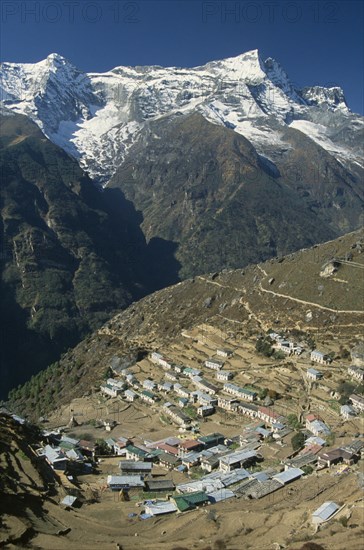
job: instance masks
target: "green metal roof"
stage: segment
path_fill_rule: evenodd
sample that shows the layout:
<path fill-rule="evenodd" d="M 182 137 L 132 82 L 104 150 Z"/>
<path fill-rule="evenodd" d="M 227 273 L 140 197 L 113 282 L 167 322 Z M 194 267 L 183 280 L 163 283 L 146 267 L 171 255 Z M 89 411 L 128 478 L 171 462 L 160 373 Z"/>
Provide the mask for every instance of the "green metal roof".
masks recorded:
<path fill-rule="evenodd" d="M 199 441 L 203 442 L 204 443 L 208 443 L 216 441 L 218 439 L 224 438 L 223 434 L 219 433 L 214 433 L 205 436 L 199 437 Z"/>
<path fill-rule="evenodd" d="M 197 506 L 205 503 L 210 501 L 204 491 L 197 491 L 199 492 L 187 493 L 182 495 L 174 496 L 175 502 L 178 508 L 181 512 L 193 509 Z"/>
<path fill-rule="evenodd" d="M 128 445 L 126 448 L 126 450 L 137 455 L 137 456 L 144 457 L 148 456 L 148 453 L 143 450 L 136 447 L 132 445 Z"/>
<path fill-rule="evenodd" d="M 144 395 L 145 396 L 147 396 L 153 399 L 155 399 L 156 396 L 151 392 L 147 390 L 145 390 L 140 393 Z"/>

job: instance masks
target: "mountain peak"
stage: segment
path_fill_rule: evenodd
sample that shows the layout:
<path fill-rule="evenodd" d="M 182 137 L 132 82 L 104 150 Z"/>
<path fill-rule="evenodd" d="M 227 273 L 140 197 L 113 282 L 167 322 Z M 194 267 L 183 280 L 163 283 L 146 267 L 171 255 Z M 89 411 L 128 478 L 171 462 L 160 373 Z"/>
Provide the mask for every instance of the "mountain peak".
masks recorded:
<path fill-rule="evenodd" d="M 329 87 L 317 86 L 303 88 L 300 92 L 302 96 L 308 105 L 317 106 L 323 106 L 332 111 L 339 110 L 346 112 L 351 112 L 347 104 L 344 92 L 342 88 L 338 86 Z"/>
<path fill-rule="evenodd" d="M 287 74 L 280 64 L 273 58 L 270 57 L 265 60 L 264 65 L 264 70 L 267 76 L 272 83 L 283 91 L 287 95 L 291 97 L 296 103 L 303 103 L 302 99 L 297 93 Z"/>
<path fill-rule="evenodd" d="M 233 57 L 226 58 L 220 61 L 213 62 L 208 64 L 209 66 L 216 65 L 225 68 L 233 79 L 237 79 L 246 78 L 259 81 L 265 78 L 264 65 L 258 49 L 254 49 Z"/>
<path fill-rule="evenodd" d="M 51 62 L 55 64 L 67 64 L 69 63 L 68 60 L 59 54 L 55 53 L 51 53 L 46 58 L 48 62 Z"/>

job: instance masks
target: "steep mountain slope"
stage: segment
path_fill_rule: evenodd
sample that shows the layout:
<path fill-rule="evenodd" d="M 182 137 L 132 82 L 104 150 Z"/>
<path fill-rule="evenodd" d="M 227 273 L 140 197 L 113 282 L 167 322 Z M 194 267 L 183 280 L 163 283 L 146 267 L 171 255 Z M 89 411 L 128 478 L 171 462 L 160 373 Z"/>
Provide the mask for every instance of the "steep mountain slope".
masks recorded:
<path fill-rule="evenodd" d="M 15 111 L 31 117 L 50 139 L 74 156 L 93 178 L 106 182 L 126 155 L 130 145 L 143 135 L 145 124 L 149 121 L 173 115 L 177 112 L 189 113 L 197 110 L 206 118 L 216 124 L 229 127 L 248 138 L 261 154 L 268 156 L 274 150 L 283 152 L 290 146 L 281 136 L 281 130 L 290 125 L 307 135 L 346 165 L 357 163 L 363 168 L 363 152 L 359 150 L 363 127 L 363 118 L 351 113 L 346 103 L 343 91 L 339 87 L 325 88 L 316 86 L 302 90 L 295 89 L 282 67 L 273 59 L 262 60 L 257 49 L 235 57 L 208 63 L 204 66 L 192 68 L 136 67 L 119 67 L 102 74 L 84 74 L 62 57 L 53 53 L 37 64 L 3 63 L 0 76 L 0 93 L 5 105 Z"/>
<path fill-rule="evenodd" d="M 364 231 L 360 230 L 320 245 L 241 270 L 231 270 L 190 279 L 146 297 L 119 314 L 65 355 L 59 363 L 48 369 L 19 389 L 11 392 L 11 407 L 32 417 L 69 403 L 73 398 L 88 394 L 105 376 L 105 372 L 115 356 L 127 358 L 139 354 L 139 359 L 152 350 L 167 350 L 179 345 L 185 331 L 195 331 L 203 334 L 203 325 L 235 346 L 235 342 L 255 341 L 257 336 L 269 329 L 295 331 L 319 342 L 323 340 L 338 340 L 340 344 L 349 348 L 362 337 L 364 322 Z M 331 265 L 335 259 L 335 268 L 330 276 L 322 277 L 326 267 Z"/>
<path fill-rule="evenodd" d="M 344 226 L 357 225 L 360 212 L 360 200 L 344 179 L 349 176 L 339 164 L 321 149 L 321 158 L 325 168 L 321 186 L 312 181 L 313 166 L 307 162 L 306 172 L 301 182 L 289 182 L 294 168 L 288 166 L 289 160 L 282 162 L 282 169 L 286 170 L 284 176 L 259 156 L 249 141 L 229 129 L 212 124 L 197 113 L 151 123 L 142 139 L 130 149 L 127 159 L 107 186 L 121 188 L 124 194 L 143 214 L 142 228 L 148 240 L 156 236 L 179 243 L 176 256 L 182 266 L 181 273 L 182 278 L 209 271 L 239 267 L 325 240 L 337 234 L 340 217 Z M 332 207 L 340 181 L 343 188 L 341 199 L 344 211 Z M 306 145 L 307 157 L 316 167 L 317 146 L 310 141 L 311 150 Z M 297 146 L 294 166 L 301 167 L 304 147 Z"/>
<path fill-rule="evenodd" d="M 204 66 L 188 69 L 154 67 L 118 67 L 104 74 L 84 74 L 56 53 L 35 65 L 3 63 L 0 75 L 3 103 L 14 111 L 24 113 L 35 121 L 49 138 L 75 157 L 93 179 L 105 186 L 120 189 L 143 215 L 142 229 L 147 240 L 154 239 L 152 258 L 171 281 L 176 267 L 172 252 L 181 264 L 179 276 L 184 277 L 227 267 L 238 267 L 320 242 L 359 227 L 363 224 L 364 180 L 364 163 L 361 145 L 364 132 L 364 118 L 349 112 L 342 89 L 314 87 L 297 90 L 280 65 L 273 59 L 262 60 L 257 49 L 235 57 L 208 63 Z M 166 248 L 161 245 L 160 238 L 173 242 Z"/>
<path fill-rule="evenodd" d="M 1 103 L 18 116 L 4 118 L 2 130 L 2 230 L 4 234 L 2 287 L 5 314 L 3 375 L 4 391 L 51 361 L 90 330 L 98 326 L 117 310 L 148 292 L 201 273 L 239 267 L 314 244 L 360 227 L 363 223 L 363 118 L 350 112 L 341 89 L 316 87 L 297 90 L 275 59 L 262 60 L 257 49 L 242 55 L 189 69 L 154 67 L 118 67 L 104 74 L 85 74 L 56 53 L 36 64 L 2 63 L 0 74 Z M 96 191 L 95 181 L 104 191 Z"/>
<path fill-rule="evenodd" d="M 138 225 L 140 221 L 132 206 L 124 200 L 120 191 L 112 190 L 100 193 L 71 157 L 45 138 L 37 126 L 26 117 L 7 112 L 1 117 L 0 162 L 2 179 L 1 196 L 2 267 L 1 280 L 2 313 L 1 318 L 2 349 L 1 374 L 1 393 L 4 398 L 8 390 L 57 358 L 60 352 L 75 344 L 91 330 L 99 326 L 116 311 L 129 305 L 131 301 L 154 289 L 147 245 Z M 149 266 L 150 277 L 146 278 L 145 263 Z"/>
<path fill-rule="evenodd" d="M 66 524 L 55 517 L 59 508 L 54 500 L 59 491 L 49 467 L 37 457 L 32 449 L 39 444 L 39 429 L 29 424 L 21 424 L 1 411 L 0 418 L 1 437 L 0 442 L 0 462 L 1 466 L 0 483 L 1 498 L 0 507 L 0 547 L 24 547 L 37 531 L 56 535 L 67 531 Z M 47 506 L 52 508 L 47 510 Z"/>

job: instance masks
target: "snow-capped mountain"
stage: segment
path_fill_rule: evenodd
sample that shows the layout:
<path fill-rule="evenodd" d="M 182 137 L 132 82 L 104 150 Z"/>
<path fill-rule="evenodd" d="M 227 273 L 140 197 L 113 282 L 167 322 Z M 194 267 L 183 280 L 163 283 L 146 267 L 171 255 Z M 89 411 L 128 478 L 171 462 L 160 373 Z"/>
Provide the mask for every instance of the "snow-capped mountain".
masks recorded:
<path fill-rule="evenodd" d="M 132 67 L 118 67 L 106 73 L 83 73 L 61 56 L 53 54 L 37 64 L 2 63 L 0 78 L 0 92 L 3 103 L 7 108 L 28 116 L 37 123 L 47 137 L 74 157 L 93 179 L 106 183 L 124 159 L 131 145 L 136 141 L 150 121 L 196 111 L 215 124 L 223 125 L 246 137 L 255 147 L 260 154 L 274 161 L 274 157 L 292 146 L 284 137 L 287 126 L 305 134 L 345 165 L 364 165 L 357 136 L 363 131 L 363 118 L 350 112 L 341 88 L 312 87 L 297 91 L 279 64 L 273 59 L 262 60 L 257 49 L 235 57 L 211 62 L 196 68 Z"/>

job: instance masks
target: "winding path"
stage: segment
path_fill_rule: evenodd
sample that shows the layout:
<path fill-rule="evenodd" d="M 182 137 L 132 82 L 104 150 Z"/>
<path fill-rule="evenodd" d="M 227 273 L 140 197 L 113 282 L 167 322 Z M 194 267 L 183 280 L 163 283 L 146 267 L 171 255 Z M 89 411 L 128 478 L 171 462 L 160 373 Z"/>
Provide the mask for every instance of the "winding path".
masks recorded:
<path fill-rule="evenodd" d="M 319 304 L 292 297 L 293 296 L 286 295 L 269 290 L 263 288 L 261 281 L 259 284 L 259 288 L 262 292 L 266 293 L 271 294 L 278 297 L 291 300 L 296 302 L 318 308 L 319 309 L 336 313 L 359 314 L 363 314 L 364 312 L 363 310 L 342 310 L 330 308 L 326 306 L 323 306 Z M 258 265 L 256 266 L 263 272 L 265 276 L 268 276 L 266 272 Z"/>

